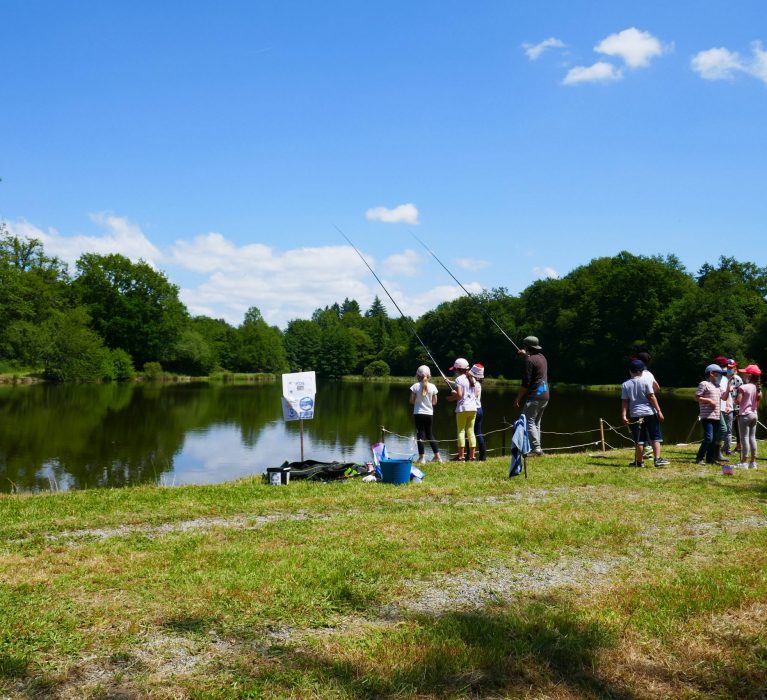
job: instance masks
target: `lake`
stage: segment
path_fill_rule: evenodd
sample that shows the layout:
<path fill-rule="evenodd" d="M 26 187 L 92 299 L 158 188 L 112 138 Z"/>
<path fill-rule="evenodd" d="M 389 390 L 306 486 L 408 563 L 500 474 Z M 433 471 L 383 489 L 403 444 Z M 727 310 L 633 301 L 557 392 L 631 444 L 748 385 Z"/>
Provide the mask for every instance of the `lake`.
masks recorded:
<path fill-rule="evenodd" d="M 264 472 L 267 467 L 300 458 L 299 423 L 282 421 L 280 382 L 254 385 L 200 384 L 0 385 L 0 491 L 64 490 L 142 484 L 194 484 L 215 483 Z M 306 459 L 369 462 L 371 444 L 381 439 L 381 426 L 398 435 L 412 436 L 412 417 L 406 384 L 319 381 L 315 418 L 304 423 L 304 453 Z M 620 422 L 620 399 L 615 395 L 555 391 L 543 419 L 543 449 L 588 444 L 578 449 L 596 450 L 600 416 L 616 427 Z M 693 399 L 660 396 L 665 417 L 664 438 L 670 443 L 685 441 L 698 413 Z M 485 433 L 497 430 L 517 417 L 513 402 L 516 391 L 510 387 L 484 387 Z M 444 440 L 455 440 L 454 406 L 444 401 L 444 384 L 435 418 L 435 437 Z M 414 449 L 412 441 L 387 434 L 385 439 L 390 450 L 405 454 Z M 491 455 L 498 455 L 509 434 L 499 431 L 488 436 Z M 626 439 L 607 430 L 606 441 L 616 447 L 630 445 Z M 455 442 L 444 446 L 455 452 Z M 552 434 L 592 431 L 573 435 Z M 691 439 L 699 439 L 697 427 Z"/>

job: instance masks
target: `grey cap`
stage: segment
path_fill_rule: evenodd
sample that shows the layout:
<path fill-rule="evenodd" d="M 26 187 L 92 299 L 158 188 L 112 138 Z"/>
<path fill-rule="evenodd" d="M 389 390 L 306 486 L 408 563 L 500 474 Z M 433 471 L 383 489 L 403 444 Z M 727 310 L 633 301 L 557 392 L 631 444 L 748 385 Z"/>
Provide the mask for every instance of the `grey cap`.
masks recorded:
<path fill-rule="evenodd" d="M 717 373 L 721 374 L 726 372 L 726 368 L 723 368 L 716 364 L 711 364 L 706 367 L 705 372 L 706 375 L 713 373 Z"/>
<path fill-rule="evenodd" d="M 536 350 L 540 350 L 543 348 L 539 344 L 539 339 L 535 336 L 528 336 L 523 339 L 523 346 Z"/>

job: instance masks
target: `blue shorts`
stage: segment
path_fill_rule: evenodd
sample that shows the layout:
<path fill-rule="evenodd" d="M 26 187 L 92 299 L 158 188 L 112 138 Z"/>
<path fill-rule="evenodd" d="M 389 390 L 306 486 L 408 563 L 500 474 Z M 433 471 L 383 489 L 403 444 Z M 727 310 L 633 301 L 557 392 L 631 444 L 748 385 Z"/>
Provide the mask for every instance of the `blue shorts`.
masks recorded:
<path fill-rule="evenodd" d="M 640 445 L 657 442 L 663 442 L 662 437 L 659 416 L 656 414 L 644 416 L 632 417 L 630 426 L 632 435 L 636 443 Z"/>

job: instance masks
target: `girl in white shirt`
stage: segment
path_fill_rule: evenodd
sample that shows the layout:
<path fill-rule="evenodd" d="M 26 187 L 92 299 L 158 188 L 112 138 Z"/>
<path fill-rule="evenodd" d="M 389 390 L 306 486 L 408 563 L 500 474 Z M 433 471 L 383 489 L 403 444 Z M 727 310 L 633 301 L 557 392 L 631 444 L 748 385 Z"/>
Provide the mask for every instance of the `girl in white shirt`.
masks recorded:
<path fill-rule="evenodd" d="M 469 371 L 469 362 L 464 358 L 457 358 L 450 370 L 455 371 L 455 387 L 452 392 L 447 398 L 448 401 L 456 402 L 456 420 L 458 434 L 457 438 L 458 450 L 457 461 L 465 461 L 465 447 L 467 440 L 469 446 L 468 459 L 474 462 L 476 447 L 476 437 L 474 429 L 477 410 L 476 391 L 477 381 Z"/>
<path fill-rule="evenodd" d="M 418 460 L 419 464 L 425 462 L 425 453 L 424 440 L 428 440 L 433 452 L 432 461 L 442 462 L 438 444 L 433 435 L 433 408 L 437 403 L 438 388 L 430 381 L 431 377 L 430 368 L 424 364 L 416 370 L 416 383 L 410 387 L 410 404 L 412 405 L 417 437 L 417 444 L 419 456 Z"/>

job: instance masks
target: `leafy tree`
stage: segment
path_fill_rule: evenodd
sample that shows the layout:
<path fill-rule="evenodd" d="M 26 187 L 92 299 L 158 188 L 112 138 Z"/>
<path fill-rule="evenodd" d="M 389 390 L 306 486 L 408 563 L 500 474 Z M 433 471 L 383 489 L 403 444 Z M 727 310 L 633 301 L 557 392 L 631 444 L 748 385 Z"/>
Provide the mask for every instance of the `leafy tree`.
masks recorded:
<path fill-rule="evenodd" d="M 43 324 L 43 354 L 45 375 L 49 378 L 58 381 L 96 381 L 114 378 L 114 366 L 109 352 L 104 346 L 102 339 L 89 328 L 89 319 L 83 307 L 55 313 Z"/>
<path fill-rule="evenodd" d="M 671 304 L 661 316 L 655 329 L 658 349 L 657 368 L 673 376 L 669 383 L 677 385 L 693 383 L 699 378 L 704 367 L 717 355 L 722 354 L 742 362 L 749 356 L 759 356 L 759 320 L 767 309 L 764 297 L 767 286 L 767 268 L 759 268 L 752 263 L 740 263 L 731 258 L 721 257 L 718 268 L 706 263 L 696 277 L 697 286 Z"/>
<path fill-rule="evenodd" d="M 78 275 L 72 285 L 77 299 L 86 306 L 91 317 L 92 328 L 99 333 L 110 348 L 121 348 L 130 353 L 135 363 L 141 365 L 148 361 L 170 359 L 169 355 L 181 331 L 187 325 L 187 311 L 178 298 L 178 287 L 170 283 L 165 275 L 142 261 L 134 263 L 122 255 L 100 255 L 90 253 L 82 255 L 77 262 Z"/>
<path fill-rule="evenodd" d="M 238 353 L 238 335 L 237 330 L 223 319 L 215 319 L 205 316 L 192 317 L 190 327 L 205 339 L 213 354 L 215 366 L 230 370 L 235 368 L 235 359 Z"/>
<path fill-rule="evenodd" d="M 120 348 L 117 348 L 110 351 L 110 358 L 113 369 L 113 378 L 117 381 L 131 381 L 135 376 L 135 371 L 132 359 L 128 353 Z"/>
<path fill-rule="evenodd" d="M 317 370 L 320 375 L 328 377 L 340 377 L 352 372 L 356 364 L 356 358 L 354 342 L 349 330 L 338 324 L 334 324 L 322 330 L 320 353 Z"/>
<path fill-rule="evenodd" d="M 194 376 L 206 376 L 214 369 L 216 362 L 215 352 L 205 338 L 193 328 L 186 328 L 181 333 L 173 348 L 172 359 L 167 365 L 169 370 Z"/>
<path fill-rule="evenodd" d="M 362 321 L 362 315 L 359 303 L 355 300 L 350 300 L 346 297 L 340 308 L 340 316 L 346 326 L 359 326 Z"/>
<path fill-rule="evenodd" d="M 297 319 L 289 322 L 284 338 L 289 367 L 293 371 L 310 371 L 317 369 L 321 349 L 322 331 L 318 323 L 314 321 Z"/>
<path fill-rule="evenodd" d="M 312 321 L 318 324 L 320 328 L 324 329 L 339 322 L 341 318 L 341 308 L 336 302 L 333 305 L 324 307 L 323 309 L 317 308 L 312 315 Z"/>
<path fill-rule="evenodd" d="M 390 375 L 390 367 L 385 361 L 379 360 L 375 360 L 366 366 L 363 371 L 363 375 L 366 377 L 381 377 Z"/>
<path fill-rule="evenodd" d="M 260 371 L 279 373 L 288 369 L 288 362 L 283 339 L 281 331 L 276 327 L 270 327 L 264 320 L 259 310 L 255 307 L 251 307 L 246 314 L 245 318 L 238 330 L 239 341 L 238 348 L 238 354 L 236 362 L 238 370 L 247 372 Z"/>
<path fill-rule="evenodd" d="M 41 243 L 36 239 L 24 239 L 11 235 L 0 222 L 0 358 L 37 365 L 41 363 L 40 348 L 40 326 L 55 311 L 64 309 L 67 304 L 67 286 L 68 278 L 63 264 L 56 258 L 46 256 Z"/>

